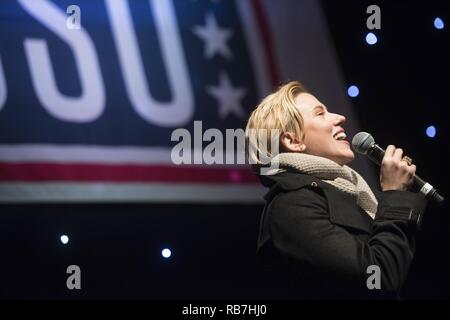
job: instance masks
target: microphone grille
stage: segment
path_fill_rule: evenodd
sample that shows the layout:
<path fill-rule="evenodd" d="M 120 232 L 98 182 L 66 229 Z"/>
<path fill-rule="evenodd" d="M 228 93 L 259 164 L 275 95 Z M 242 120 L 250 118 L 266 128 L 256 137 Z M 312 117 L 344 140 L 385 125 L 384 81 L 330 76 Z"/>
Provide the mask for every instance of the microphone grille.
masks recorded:
<path fill-rule="evenodd" d="M 365 132 L 359 132 L 353 137 L 352 141 L 352 145 L 355 152 L 363 154 L 366 154 L 367 152 L 370 148 L 375 142 L 374 138 L 369 133 Z"/>

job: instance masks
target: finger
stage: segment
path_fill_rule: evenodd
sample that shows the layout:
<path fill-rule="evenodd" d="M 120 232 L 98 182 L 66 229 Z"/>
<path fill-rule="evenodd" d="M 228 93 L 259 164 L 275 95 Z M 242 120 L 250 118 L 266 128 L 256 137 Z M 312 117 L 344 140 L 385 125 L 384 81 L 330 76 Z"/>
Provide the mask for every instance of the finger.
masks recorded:
<path fill-rule="evenodd" d="M 408 171 L 414 176 L 416 171 L 416 167 L 415 165 L 411 165 L 409 166 L 408 167 Z"/>
<path fill-rule="evenodd" d="M 388 145 L 388 147 L 386 148 L 384 157 L 388 159 L 391 159 L 393 156 L 395 150 L 395 146 L 393 145 Z"/>
<path fill-rule="evenodd" d="M 401 161 L 403 153 L 403 150 L 400 148 L 396 148 L 398 149 L 395 149 L 393 156 L 394 161 Z"/>

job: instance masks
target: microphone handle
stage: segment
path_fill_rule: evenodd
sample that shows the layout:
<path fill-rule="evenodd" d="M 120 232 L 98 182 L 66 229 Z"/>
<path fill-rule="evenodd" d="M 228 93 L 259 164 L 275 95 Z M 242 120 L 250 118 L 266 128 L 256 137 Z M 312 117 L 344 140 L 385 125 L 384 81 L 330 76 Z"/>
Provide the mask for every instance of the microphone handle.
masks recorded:
<path fill-rule="evenodd" d="M 371 161 L 372 161 L 378 165 L 381 166 L 381 162 L 384 156 L 385 152 L 379 145 L 375 144 L 368 150 L 367 155 Z"/>
<path fill-rule="evenodd" d="M 437 191 L 432 185 L 422 179 L 417 175 L 415 175 L 413 184 L 412 189 L 411 191 L 421 193 L 426 199 L 431 200 L 439 206 L 443 204 L 444 200 L 444 199 Z"/>
<path fill-rule="evenodd" d="M 437 191 L 432 185 L 422 179 L 416 174 L 414 177 L 413 185 L 411 188 L 411 192 L 417 192 L 423 195 L 426 199 L 431 200 L 438 205 L 443 205 L 444 199 Z M 375 144 L 368 150 L 367 155 L 369 159 L 381 167 L 381 162 L 384 156 L 385 152 L 379 145 Z"/>

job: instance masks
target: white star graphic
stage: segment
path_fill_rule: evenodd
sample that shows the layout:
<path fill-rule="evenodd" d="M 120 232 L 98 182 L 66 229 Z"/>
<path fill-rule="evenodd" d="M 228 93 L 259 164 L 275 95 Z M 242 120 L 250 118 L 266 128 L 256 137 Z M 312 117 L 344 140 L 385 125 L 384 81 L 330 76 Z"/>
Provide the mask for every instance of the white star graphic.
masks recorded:
<path fill-rule="evenodd" d="M 205 42 L 205 49 L 204 54 L 207 59 L 211 58 L 217 53 L 221 54 L 224 58 L 228 59 L 232 59 L 232 53 L 227 44 L 227 40 L 231 37 L 233 33 L 230 29 L 220 28 L 217 22 L 215 16 L 211 13 L 206 14 L 206 26 L 195 26 L 192 31 L 196 35 L 200 38 Z"/>
<path fill-rule="evenodd" d="M 219 101 L 219 117 L 223 120 L 229 113 L 233 113 L 239 118 L 245 118 L 245 113 L 241 106 L 240 101 L 246 94 L 246 90 L 243 88 L 233 87 L 227 74 L 221 71 L 220 78 L 220 82 L 218 86 L 207 86 L 207 92 Z"/>

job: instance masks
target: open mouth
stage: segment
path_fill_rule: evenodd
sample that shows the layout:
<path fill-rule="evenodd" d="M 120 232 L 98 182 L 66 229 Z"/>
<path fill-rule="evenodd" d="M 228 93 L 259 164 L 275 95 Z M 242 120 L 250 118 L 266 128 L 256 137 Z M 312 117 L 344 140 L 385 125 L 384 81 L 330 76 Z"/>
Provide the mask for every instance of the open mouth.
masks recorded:
<path fill-rule="evenodd" d="M 344 141 L 348 142 L 345 140 L 347 136 L 346 135 L 344 132 L 340 132 L 338 133 L 337 133 L 332 137 L 336 140 L 340 141 Z"/>

